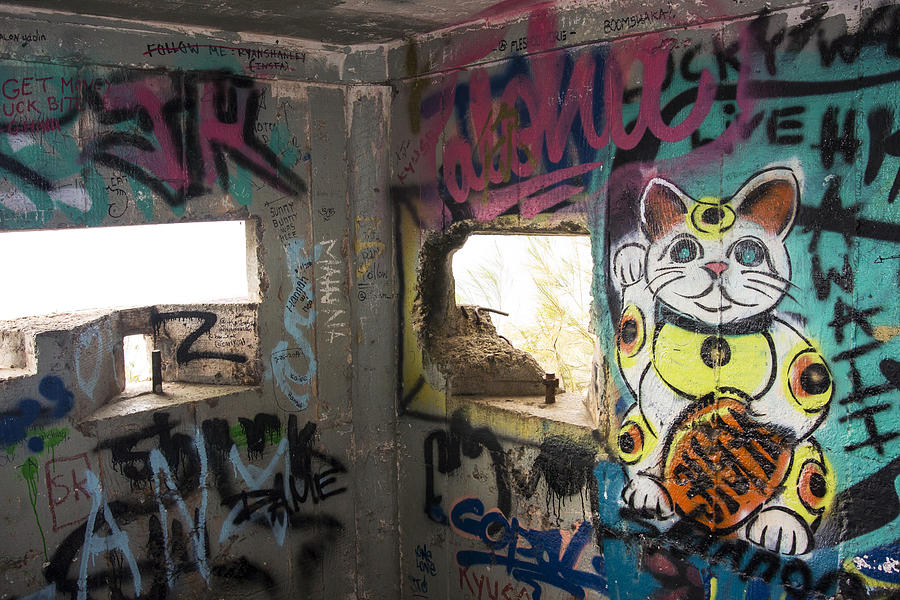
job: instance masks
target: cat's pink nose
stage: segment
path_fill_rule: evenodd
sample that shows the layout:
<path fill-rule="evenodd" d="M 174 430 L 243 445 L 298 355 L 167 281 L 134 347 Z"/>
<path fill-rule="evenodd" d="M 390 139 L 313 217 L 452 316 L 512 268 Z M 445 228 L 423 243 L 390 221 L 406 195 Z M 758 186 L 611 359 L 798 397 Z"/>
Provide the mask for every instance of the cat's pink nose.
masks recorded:
<path fill-rule="evenodd" d="M 719 277 L 724 270 L 728 267 L 728 263 L 721 261 L 711 261 L 702 266 L 709 271 L 714 274 L 715 277 Z"/>

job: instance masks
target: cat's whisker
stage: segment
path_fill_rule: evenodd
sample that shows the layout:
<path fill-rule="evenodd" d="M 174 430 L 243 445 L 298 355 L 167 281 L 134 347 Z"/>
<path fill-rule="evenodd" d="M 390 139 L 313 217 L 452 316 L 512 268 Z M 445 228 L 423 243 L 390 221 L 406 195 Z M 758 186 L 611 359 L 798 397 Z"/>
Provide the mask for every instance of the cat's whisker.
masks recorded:
<path fill-rule="evenodd" d="M 742 286 L 747 289 L 752 290 L 761 294 L 771 299 L 774 299 L 774 296 L 771 295 L 765 291 L 761 289 L 752 286 L 746 285 Z"/>
<path fill-rule="evenodd" d="M 789 286 L 791 286 L 799 290 L 801 288 L 795 284 L 788 279 L 781 276 L 777 274 L 766 271 L 755 270 L 749 269 L 745 269 L 740 271 L 741 274 L 754 274 L 768 276 Z"/>
<path fill-rule="evenodd" d="M 667 272 L 669 273 L 664 273 L 656 276 L 646 284 L 645 289 L 651 289 L 652 290 L 651 286 L 665 275 L 674 275 L 677 277 L 684 276 L 678 272 Z"/>
<path fill-rule="evenodd" d="M 667 281 L 662 282 L 655 290 L 648 284 L 647 287 L 654 295 L 659 292 L 660 289 L 667 284 L 673 281 L 677 281 L 686 277 L 685 275 L 678 273 L 669 273 L 669 275 L 674 275 L 675 277 Z M 653 280 L 658 282 L 659 277 Z"/>
<path fill-rule="evenodd" d="M 652 285 L 656 282 L 663 278 L 664 275 L 668 275 L 673 276 L 677 279 L 677 278 L 686 277 L 683 273 L 679 272 L 670 272 L 659 275 L 655 277 L 650 281 L 648 283 L 646 287 L 652 290 Z"/>
<path fill-rule="evenodd" d="M 648 282 L 647 286 L 649 289 L 649 286 L 662 277 L 666 275 L 677 274 L 681 271 L 683 271 L 683 267 L 674 267 L 680 271 L 676 271 L 670 270 L 656 275 Z"/>
<path fill-rule="evenodd" d="M 758 284 L 763 285 L 776 290 L 783 293 L 786 293 L 786 289 L 783 287 L 766 281 L 754 279 L 748 277 L 747 281 Z"/>
<path fill-rule="evenodd" d="M 685 267 L 682 265 L 675 265 L 671 266 L 665 267 L 660 267 L 655 270 L 658 272 L 677 270 L 683 270 Z"/>
<path fill-rule="evenodd" d="M 651 290 L 653 294 L 653 299 L 655 300 L 662 289 L 668 285 L 682 279 L 686 279 L 686 276 L 682 275 L 678 275 L 677 277 L 671 280 L 665 282 L 658 287 L 655 291 Z"/>
<path fill-rule="evenodd" d="M 776 290 L 793 300 L 799 304 L 799 301 L 784 288 L 765 281 L 756 280 L 749 278 L 747 280 L 751 282 L 766 286 Z"/>

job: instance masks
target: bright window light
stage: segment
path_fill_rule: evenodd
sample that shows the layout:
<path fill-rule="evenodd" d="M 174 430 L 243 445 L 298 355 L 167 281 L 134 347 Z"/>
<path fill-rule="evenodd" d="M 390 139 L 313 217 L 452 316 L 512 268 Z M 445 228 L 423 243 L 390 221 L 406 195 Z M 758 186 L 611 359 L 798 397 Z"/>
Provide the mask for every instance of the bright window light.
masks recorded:
<path fill-rule="evenodd" d="M 510 313 L 508 317 L 495 313 L 490 315 L 499 333 L 519 349 L 529 352 L 547 372 L 557 373 L 568 391 L 584 391 L 590 383 L 594 338 L 590 331 L 591 281 L 592 258 L 588 236 L 540 235 L 477 235 L 470 236 L 463 247 L 454 254 L 452 262 L 457 304 L 471 304 Z"/>
<path fill-rule="evenodd" d="M 139 334 L 123 337 L 125 380 L 126 390 L 151 381 L 151 364 L 149 336 Z"/>
<path fill-rule="evenodd" d="M 162 303 L 195 303 L 247 298 L 249 293 L 246 254 L 246 232 L 243 220 L 214 222 L 0 233 L 0 275 L 5 291 L 0 302 L 0 319 L 117 307 L 140 306 Z"/>

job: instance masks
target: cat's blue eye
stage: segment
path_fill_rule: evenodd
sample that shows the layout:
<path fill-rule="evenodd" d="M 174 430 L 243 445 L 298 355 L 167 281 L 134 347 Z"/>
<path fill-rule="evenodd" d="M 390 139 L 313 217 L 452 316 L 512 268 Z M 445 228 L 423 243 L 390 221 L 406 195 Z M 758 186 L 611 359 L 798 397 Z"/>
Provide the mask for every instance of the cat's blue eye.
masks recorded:
<path fill-rule="evenodd" d="M 670 250 L 670 257 L 674 262 L 685 263 L 692 261 L 698 256 L 698 247 L 697 243 L 690 239 L 684 238 L 675 243 Z"/>
<path fill-rule="evenodd" d="M 750 267 L 754 267 L 760 265 L 763 261 L 765 257 L 765 249 L 761 243 L 757 240 L 747 239 L 737 243 L 734 249 L 734 258 L 742 265 Z"/>

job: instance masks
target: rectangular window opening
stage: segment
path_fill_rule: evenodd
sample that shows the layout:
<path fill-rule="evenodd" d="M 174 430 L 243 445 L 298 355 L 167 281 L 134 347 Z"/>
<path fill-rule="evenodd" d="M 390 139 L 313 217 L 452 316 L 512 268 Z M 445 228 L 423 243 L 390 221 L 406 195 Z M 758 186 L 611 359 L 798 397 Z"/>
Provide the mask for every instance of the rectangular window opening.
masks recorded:
<path fill-rule="evenodd" d="M 0 320 L 78 311 L 159 304 L 184 304 L 249 299 L 256 273 L 248 265 L 246 222 L 242 220 L 79 229 L 66 229 L 0 233 L 0 279 L 8 291 L 0 305 Z"/>
<path fill-rule="evenodd" d="M 139 334 L 123 337 L 124 364 L 125 376 L 125 392 L 140 391 L 149 391 L 151 384 L 151 358 L 152 340 L 149 335 Z"/>
<path fill-rule="evenodd" d="M 585 392 L 591 385 L 591 368 L 595 342 L 590 323 L 592 268 L 590 241 L 588 235 L 571 235 L 473 234 L 451 258 L 457 305 L 473 305 L 491 309 L 490 317 L 500 335 L 518 349 L 528 352 L 546 372 L 556 374 L 567 392 Z"/>

